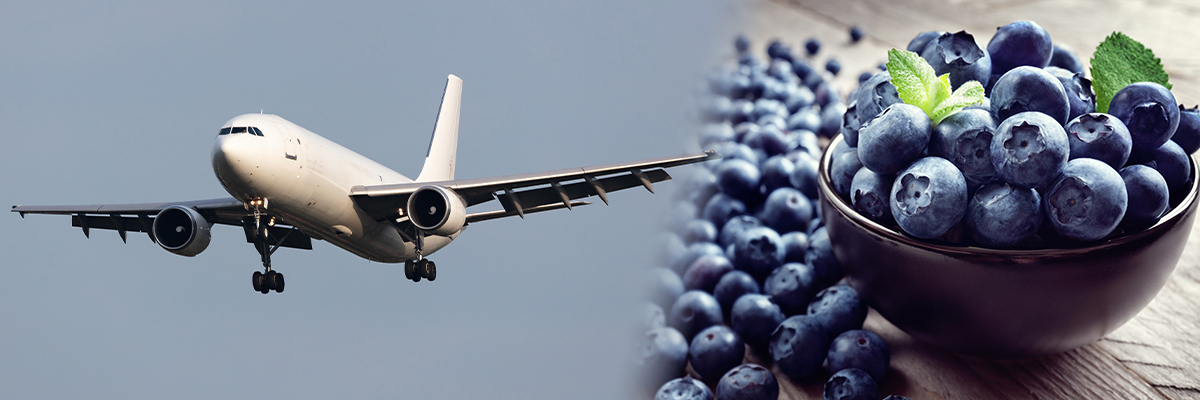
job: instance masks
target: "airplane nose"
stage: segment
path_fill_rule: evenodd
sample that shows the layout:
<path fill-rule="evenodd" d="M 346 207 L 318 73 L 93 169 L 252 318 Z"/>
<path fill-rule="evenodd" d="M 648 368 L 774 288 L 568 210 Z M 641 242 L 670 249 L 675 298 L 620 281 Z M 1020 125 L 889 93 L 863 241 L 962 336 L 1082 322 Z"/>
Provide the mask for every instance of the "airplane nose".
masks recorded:
<path fill-rule="evenodd" d="M 222 182 L 227 185 L 236 183 L 247 184 L 250 173 L 249 169 L 253 169 L 251 156 L 246 139 L 246 135 L 223 135 L 218 137 L 212 150 L 212 165 L 215 173 Z"/>

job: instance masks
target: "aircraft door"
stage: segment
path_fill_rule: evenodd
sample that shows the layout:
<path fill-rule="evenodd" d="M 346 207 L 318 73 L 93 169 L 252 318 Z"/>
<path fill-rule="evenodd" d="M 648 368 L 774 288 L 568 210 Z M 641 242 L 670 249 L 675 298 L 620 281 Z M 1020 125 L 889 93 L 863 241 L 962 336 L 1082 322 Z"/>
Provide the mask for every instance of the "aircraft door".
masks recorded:
<path fill-rule="evenodd" d="M 284 125 L 277 123 L 273 123 L 279 132 L 284 143 L 285 151 L 285 158 L 292 160 L 297 160 L 297 146 L 296 139 Z"/>

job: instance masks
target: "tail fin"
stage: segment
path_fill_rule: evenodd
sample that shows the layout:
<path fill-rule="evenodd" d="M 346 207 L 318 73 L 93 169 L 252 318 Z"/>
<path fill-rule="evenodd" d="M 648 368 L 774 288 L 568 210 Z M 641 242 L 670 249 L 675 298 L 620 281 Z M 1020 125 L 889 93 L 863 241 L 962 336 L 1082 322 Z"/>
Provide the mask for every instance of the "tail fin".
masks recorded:
<path fill-rule="evenodd" d="M 424 165 L 416 181 L 418 182 L 448 180 L 454 180 L 454 174 L 462 88 L 462 80 L 454 75 L 449 75 Z"/>

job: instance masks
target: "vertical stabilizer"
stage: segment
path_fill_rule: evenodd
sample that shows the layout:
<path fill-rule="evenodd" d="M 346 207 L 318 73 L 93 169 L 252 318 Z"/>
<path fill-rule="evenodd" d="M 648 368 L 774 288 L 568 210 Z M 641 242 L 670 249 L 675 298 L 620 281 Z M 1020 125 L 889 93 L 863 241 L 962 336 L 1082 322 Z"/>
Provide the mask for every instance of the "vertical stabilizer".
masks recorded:
<path fill-rule="evenodd" d="M 448 79 L 423 168 L 416 180 L 417 182 L 450 180 L 454 180 L 454 173 L 462 89 L 462 80 L 454 75 L 449 75 Z"/>

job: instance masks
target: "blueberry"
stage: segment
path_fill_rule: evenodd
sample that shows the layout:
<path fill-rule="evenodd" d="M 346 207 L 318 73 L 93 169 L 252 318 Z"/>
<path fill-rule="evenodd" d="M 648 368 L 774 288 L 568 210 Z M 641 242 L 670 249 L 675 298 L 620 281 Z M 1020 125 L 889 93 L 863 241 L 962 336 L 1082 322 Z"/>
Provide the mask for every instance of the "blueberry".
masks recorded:
<path fill-rule="evenodd" d="M 995 82 L 990 95 L 991 110 L 997 120 L 1003 121 L 1011 116 L 1028 111 L 1038 111 L 1051 117 L 1060 125 L 1066 125 L 1071 109 L 1069 100 L 1061 82 L 1055 77 L 1041 68 L 1036 67 L 1022 66 L 1013 69 L 1004 74 Z"/>
<path fill-rule="evenodd" d="M 854 329 L 861 329 L 867 315 L 867 306 L 863 304 L 856 290 L 849 286 L 840 284 L 828 287 L 818 292 L 808 306 L 807 312 L 822 328 L 827 334 L 830 340 L 843 332 Z"/>
<path fill-rule="evenodd" d="M 766 160 L 763 164 L 761 170 L 761 183 L 766 192 L 770 193 L 779 188 L 784 187 L 791 187 L 791 177 L 795 169 L 794 163 L 783 155 L 776 155 Z"/>
<path fill-rule="evenodd" d="M 728 126 L 728 119 L 733 110 L 732 102 L 729 98 L 719 95 L 708 98 L 707 105 L 702 112 L 703 119 L 711 123 L 707 125 L 724 125 Z M 705 134 L 701 134 L 701 141 L 703 144 L 706 140 Z M 706 126 L 706 132 L 709 126 Z"/>
<path fill-rule="evenodd" d="M 687 269 L 682 277 L 683 284 L 686 290 L 702 290 L 711 293 L 722 276 L 733 270 L 733 265 L 728 259 L 722 256 L 714 255 L 706 255 L 696 259 Z"/>
<path fill-rule="evenodd" d="M 997 129 L 990 146 L 992 161 L 998 177 L 1010 183 L 1033 188 L 1040 188 L 1059 175 L 1069 158 L 1069 146 L 1066 134 L 1061 125 L 1052 118 L 1040 112 L 1022 112 L 1003 121 Z"/>
<path fill-rule="evenodd" d="M 931 41 L 939 37 L 946 32 L 940 31 L 927 31 L 919 34 L 910 41 L 906 48 L 908 51 L 920 54 L 927 46 Z M 886 70 L 886 66 L 880 69 L 882 70 Z"/>
<path fill-rule="evenodd" d="M 1132 153 L 1149 153 L 1161 146 L 1169 140 L 1179 126 L 1180 114 L 1174 96 L 1164 86 L 1151 82 L 1138 82 L 1126 86 L 1116 93 L 1110 102 L 1108 113 L 1120 119 L 1127 127 L 1131 135 L 1133 146 Z"/>
<path fill-rule="evenodd" d="M 1171 140 L 1178 144 L 1186 154 L 1194 154 L 1200 147 L 1200 111 L 1195 107 L 1188 109 L 1180 104 L 1180 122 Z"/>
<path fill-rule="evenodd" d="M 806 130 L 815 132 L 821 129 L 821 117 L 818 112 L 811 108 L 804 108 L 799 110 L 788 118 L 787 124 L 788 130 Z"/>
<path fill-rule="evenodd" d="M 1081 158 L 1069 161 L 1060 178 L 1046 191 L 1044 203 L 1046 216 L 1050 221 L 1057 232 L 1068 238 L 1084 241 L 1101 239 L 1113 231 L 1122 219 L 1127 209 L 1127 192 L 1121 176 L 1109 165 L 1097 160 L 1088 158 Z"/>
<path fill-rule="evenodd" d="M 902 103 L 897 103 L 890 106 L 872 120 L 863 123 L 859 131 L 859 156 L 864 167 L 880 174 L 894 174 L 921 157 L 929 143 L 932 132 L 932 123 L 923 110 L 918 107 Z"/>
<path fill-rule="evenodd" d="M 754 132 L 748 133 L 744 138 L 744 143 L 753 150 L 760 151 L 769 157 L 783 153 L 788 150 L 790 145 L 782 129 L 786 127 L 786 123 L 780 115 L 768 115 L 763 117 L 759 122 L 760 129 Z"/>
<path fill-rule="evenodd" d="M 746 205 L 741 201 L 722 193 L 716 193 L 709 198 L 704 207 L 701 215 L 716 226 L 723 226 L 730 219 L 737 216 L 746 214 L 747 210 Z"/>
<path fill-rule="evenodd" d="M 684 337 L 678 330 L 668 327 L 649 330 L 640 338 L 633 356 L 634 365 L 647 387 L 656 387 L 669 380 L 683 374 L 687 359 L 688 351 L 688 343 Z"/>
<path fill-rule="evenodd" d="M 849 33 L 851 41 L 856 43 L 860 41 L 865 35 L 864 30 L 860 25 L 855 25 L 850 29 Z"/>
<path fill-rule="evenodd" d="M 727 121 L 721 121 L 705 124 L 701 132 L 700 137 L 701 145 L 706 147 L 709 145 L 724 142 L 729 142 L 735 140 L 733 126 Z M 719 102 L 723 99 L 724 102 L 729 103 L 728 99 L 724 97 L 717 97 L 714 103 Z M 729 107 L 732 107 L 731 102 Z"/>
<path fill-rule="evenodd" d="M 785 316 L 778 306 L 772 302 L 768 296 L 750 293 L 742 296 L 735 301 L 730 314 L 731 328 L 740 335 L 747 344 L 758 350 L 762 350 L 766 347 L 775 328 L 784 320 Z"/>
<path fill-rule="evenodd" d="M 637 329 L 642 332 L 648 331 L 654 329 L 666 326 L 666 317 L 662 307 L 657 304 L 649 302 L 642 302 L 639 306 L 637 324 Z"/>
<path fill-rule="evenodd" d="M 890 353 L 886 344 L 881 337 L 873 332 L 865 330 L 849 330 L 837 336 L 830 345 L 827 357 L 829 371 L 839 371 L 849 368 L 857 368 L 867 373 L 876 381 L 882 381 L 890 363 Z"/>
<path fill-rule="evenodd" d="M 805 257 L 809 247 L 808 235 L 804 232 L 796 231 L 798 232 L 790 232 L 781 236 L 780 242 L 784 249 L 784 263 L 788 263 L 797 262 L 801 263 L 805 262 Z"/>
<path fill-rule="evenodd" d="M 1146 160 L 1139 160 L 1158 171 L 1167 183 L 1172 198 L 1182 197 L 1187 191 L 1191 169 L 1188 156 L 1175 142 L 1167 142 L 1148 156 Z"/>
<path fill-rule="evenodd" d="M 770 296 L 772 301 L 780 306 L 785 315 L 803 314 L 807 306 L 819 288 L 816 281 L 812 267 L 806 264 L 798 263 L 788 263 L 780 266 L 771 272 L 764 282 L 763 289 L 763 294 Z"/>
<path fill-rule="evenodd" d="M 647 299 L 662 307 L 664 310 L 669 309 L 674 302 L 684 291 L 683 282 L 677 273 L 667 268 L 652 268 L 646 272 L 647 278 L 644 282 L 648 282 Z"/>
<path fill-rule="evenodd" d="M 778 40 L 772 40 L 767 47 L 767 54 L 769 58 L 782 60 L 790 62 L 794 61 L 794 57 L 790 48 L 785 45 Z"/>
<path fill-rule="evenodd" d="M 668 323 L 689 339 L 696 333 L 710 326 L 722 324 L 723 320 L 720 306 L 714 297 L 708 293 L 697 290 L 691 290 L 686 292 L 677 299 L 672 307 L 668 316 Z"/>
<path fill-rule="evenodd" d="M 941 121 L 934 129 L 930 139 L 928 151 L 930 155 L 942 157 L 952 162 L 963 174 L 969 187 L 975 187 L 991 179 L 995 172 L 991 156 L 991 142 L 997 127 L 996 123 L 990 112 L 979 109 L 966 109 L 949 116 Z"/>
<path fill-rule="evenodd" d="M 735 37 L 734 45 L 738 53 L 744 53 L 748 52 L 750 45 L 748 38 L 741 34 L 740 34 Z"/>
<path fill-rule="evenodd" d="M 792 64 L 789 60 L 776 58 L 772 60 L 767 70 L 767 74 L 781 82 L 783 87 L 788 87 L 798 81 L 798 79 L 793 71 Z M 790 50 L 788 50 L 789 56 L 790 54 Z"/>
<path fill-rule="evenodd" d="M 1069 123 L 1066 127 L 1070 148 L 1070 159 L 1083 158 L 1093 158 L 1104 162 L 1115 168 L 1119 168 L 1127 162 L 1131 154 L 1132 144 L 1130 134 L 1123 122 L 1109 114 L 1099 113 L 1088 113 L 1080 116 Z"/>
<path fill-rule="evenodd" d="M 760 287 L 758 283 L 754 278 L 744 271 L 735 270 L 727 273 L 719 280 L 713 291 L 714 296 L 717 300 L 722 309 L 723 315 L 727 320 L 732 321 L 730 318 L 733 306 L 737 299 L 746 294 L 757 294 L 761 293 Z"/>
<path fill-rule="evenodd" d="M 892 394 L 894 395 L 889 395 L 883 398 L 883 400 L 912 400 L 904 396 L 898 395 L 896 395 Z"/>
<path fill-rule="evenodd" d="M 653 400 L 713 400 L 714 396 L 711 390 L 704 383 L 685 376 L 667 382 L 660 387 Z"/>
<path fill-rule="evenodd" d="M 992 75 L 1001 75 L 1019 66 L 1030 66 L 1038 68 L 1043 68 L 1048 65 L 1053 54 L 1053 42 L 1047 32 L 1037 23 L 1030 21 L 1017 21 L 999 28 L 988 44 L 987 51 L 992 59 Z"/>
<path fill-rule="evenodd" d="M 771 192 L 768 196 L 759 215 L 759 219 L 778 232 L 792 232 L 806 229 L 812 218 L 813 206 L 807 197 L 799 191 L 790 187 L 781 187 Z"/>
<path fill-rule="evenodd" d="M 975 194 L 969 203 L 965 219 L 966 227 L 977 241 L 986 247 L 1001 248 L 1013 247 L 1036 232 L 1042 224 L 1042 214 L 1041 199 L 1036 190 L 997 180 L 983 185 Z"/>
<path fill-rule="evenodd" d="M 723 400 L 773 400 L 779 397 L 779 385 L 773 374 L 764 367 L 754 364 L 742 364 L 728 371 L 721 379 L 717 386 L 716 393 L 716 398 Z"/>
<path fill-rule="evenodd" d="M 860 85 L 870 79 L 870 78 L 873 74 L 870 72 L 863 72 L 858 76 L 857 81 Z M 852 93 L 850 97 L 851 99 L 855 98 Z"/>
<path fill-rule="evenodd" d="M 880 113 L 890 105 L 902 102 L 898 95 L 894 85 L 892 84 L 890 74 L 886 71 L 877 73 L 859 87 L 856 98 L 851 100 L 857 102 L 857 117 L 860 122 L 864 123 L 873 119 Z"/>
<path fill-rule="evenodd" d="M 843 136 L 847 144 L 852 147 L 856 147 L 858 142 L 858 132 L 861 126 L 860 122 L 857 115 L 857 101 L 853 100 L 847 108 L 842 117 L 842 122 L 840 128 L 840 132 Z"/>
<path fill-rule="evenodd" d="M 805 50 L 809 56 L 813 56 L 817 54 L 820 50 L 821 44 L 819 40 L 815 38 L 808 38 L 805 43 Z"/>
<path fill-rule="evenodd" d="M 794 113 L 802 109 L 809 107 L 815 103 L 815 93 L 809 88 L 805 86 L 792 86 L 788 92 L 787 97 L 784 101 L 790 112 Z"/>
<path fill-rule="evenodd" d="M 863 169 L 862 159 L 859 154 L 859 149 L 847 146 L 843 149 L 834 149 L 835 153 L 833 156 L 829 171 L 833 186 L 835 192 L 843 197 L 850 195 L 853 179 L 858 170 Z"/>
<path fill-rule="evenodd" d="M 805 258 L 805 263 L 812 266 L 817 281 L 820 286 L 825 286 L 833 283 L 842 278 L 842 273 L 832 249 L 832 245 L 825 227 L 818 227 L 809 236 L 809 244 L 808 251 Z"/>
<path fill-rule="evenodd" d="M 843 118 L 848 107 L 840 102 L 837 102 L 821 108 L 821 124 L 817 133 L 822 136 L 831 138 L 837 134 L 841 129 L 843 122 Z"/>
<path fill-rule="evenodd" d="M 737 238 L 746 230 L 750 228 L 763 226 L 760 220 L 755 217 L 747 215 L 742 215 L 730 219 L 721 230 L 718 243 L 722 248 L 726 248 L 736 242 Z"/>
<path fill-rule="evenodd" d="M 1142 229 L 1150 226 L 1157 222 L 1169 206 L 1169 191 L 1165 179 L 1154 169 L 1144 165 L 1132 165 L 1119 170 L 1120 174 L 1125 183 L 1128 197 L 1128 209 L 1122 221 L 1123 224 L 1134 229 Z"/>
<path fill-rule="evenodd" d="M 784 256 L 783 249 L 780 245 L 779 235 L 772 229 L 765 227 L 754 227 L 746 230 L 739 236 L 732 246 L 733 250 L 733 256 L 732 260 L 735 268 L 745 271 L 760 280 L 781 264 Z"/>
<path fill-rule="evenodd" d="M 857 368 L 849 368 L 834 373 L 826 383 L 823 388 L 823 400 L 874 400 L 878 398 L 878 389 L 876 381 L 867 373 Z"/>
<path fill-rule="evenodd" d="M 856 174 L 852 182 L 850 198 L 852 206 L 863 215 L 884 224 L 889 224 L 893 219 L 890 208 L 889 195 L 894 179 L 894 175 L 883 175 L 877 174 L 866 168 L 861 168 Z"/>
<path fill-rule="evenodd" d="M 717 232 L 717 228 L 709 221 L 705 219 L 694 219 L 686 224 L 682 237 L 685 243 L 689 244 L 697 242 L 716 242 Z"/>
<path fill-rule="evenodd" d="M 827 61 L 825 65 L 825 69 L 833 75 L 837 76 L 841 69 L 841 63 L 836 59 L 831 58 Z"/>
<path fill-rule="evenodd" d="M 818 163 L 815 159 L 809 158 L 798 158 L 794 163 L 794 171 L 790 180 L 791 186 L 797 188 L 808 197 L 812 199 L 818 198 L 818 184 L 817 180 L 818 168 Z"/>
<path fill-rule="evenodd" d="M 806 80 L 814 71 L 808 63 L 801 59 L 797 59 L 793 61 L 793 71 L 801 81 Z"/>
<path fill-rule="evenodd" d="M 687 225 L 696 218 L 698 210 L 696 206 L 689 202 L 681 202 L 676 204 L 671 208 L 667 223 L 671 231 L 681 234 L 685 233 Z"/>
<path fill-rule="evenodd" d="M 1053 44 L 1052 56 L 1048 65 L 1064 69 L 1073 73 L 1085 73 L 1083 65 L 1075 54 L 1068 47 L 1058 44 Z"/>
<path fill-rule="evenodd" d="M 722 248 L 713 243 L 705 242 L 697 242 L 688 246 L 686 250 L 677 259 L 673 260 L 672 266 L 672 270 L 681 275 L 697 259 L 703 256 L 710 255 L 715 255 L 719 256 L 724 254 Z"/>
<path fill-rule="evenodd" d="M 724 161 L 736 159 L 744 160 L 753 165 L 758 165 L 760 161 L 759 155 L 747 145 L 739 143 L 726 143 L 726 144 L 715 146 L 718 153 L 722 154 Z M 735 134 L 740 141 L 743 137 L 751 132 L 761 129 L 757 124 L 751 123 L 735 125 Z M 712 169 L 716 170 L 725 163 L 721 162 L 719 163 L 712 163 Z"/>
<path fill-rule="evenodd" d="M 945 74 L 950 74 L 949 79 L 953 90 L 969 81 L 977 81 L 982 85 L 986 86 L 991 73 L 991 60 L 987 52 L 980 48 L 972 35 L 964 31 L 960 31 L 956 33 L 945 33 L 930 42 L 922 51 L 918 52 L 930 65 L 938 76 Z"/>
<path fill-rule="evenodd" d="M 1096 112 L 1095 96 L 1091 87 L 1091 81 L 1081 72 L 1073 72 L 1057 67 L 1048 67 L 1044 69 L 1060 81 L 1068 98 L 1069 110 L 1068 120 L 1072 120 L 1083 114 Z"/>
<path fill-rule="evenodd" d="M 716 382 L 723 374 L 741 363 L 745 354 L 745 345 L 742 339 L 729 328 L 723 325 L 714 325 L 703 330 L 692 339 L 689 349 L 689 362 L 693 370 L 703 381 Z"/>
<path fill-rule="evenodd" d="M 786 319 L 772 332 L 770 340 L 769 353 L 779 369 L 786 375 L 795 380 L 803 379 L 819 369 L 826 356 L 829 346 L 826 332 L 820 326 L 810 315 L 796 315 Z"/>
<path fill-rule="evenodd" d="M 967 189 L 965 180 L 962 174 L 951 162 L 939 157 L 926 157 L 917 161 L 897 175 L 890 192 L 891 196 L 890 203 L 892 214 L 901 228 L 912 236 L 924 239 L 930 239 L 939 237 L 960 221 L 965 212 L 967 200 Z"/>
<path fill-rule="evenodd" d="M 658 247 L 660 251 L 657 255 L 656 263 L 659 265 L 674 266 L 675 262 L 681 258 L 687 251 L 687 247 L 679 237 L 678 235 L 670 232 L 664 232 L 659 235 L 658 242 Z"/>

